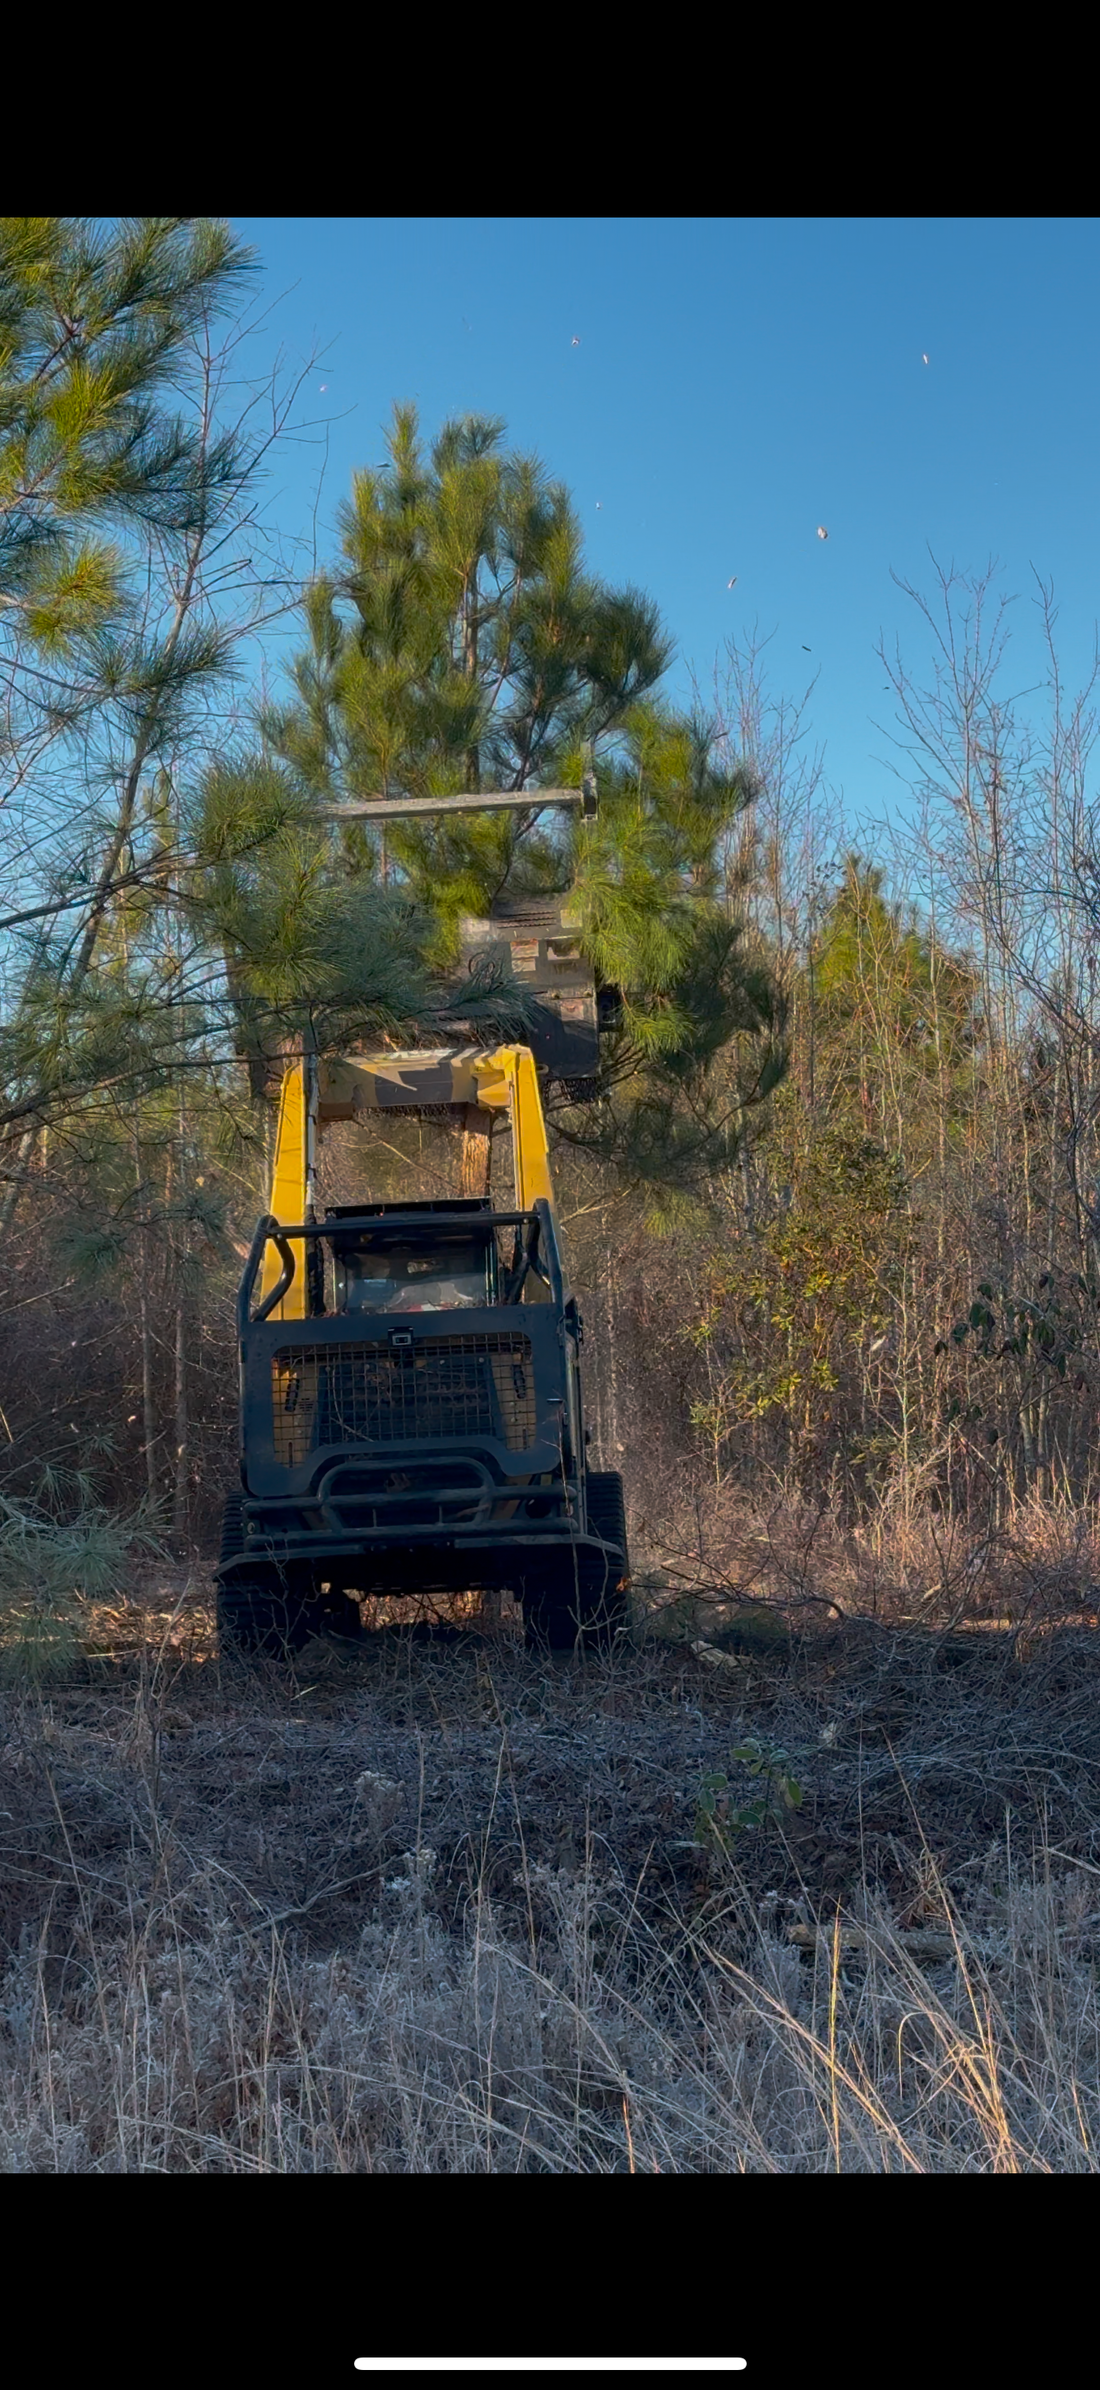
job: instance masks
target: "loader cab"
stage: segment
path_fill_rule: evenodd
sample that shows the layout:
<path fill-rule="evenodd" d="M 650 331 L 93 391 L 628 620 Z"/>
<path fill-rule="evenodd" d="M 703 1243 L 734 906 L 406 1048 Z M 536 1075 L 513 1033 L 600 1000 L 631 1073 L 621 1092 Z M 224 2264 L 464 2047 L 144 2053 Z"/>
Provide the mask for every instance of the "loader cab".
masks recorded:
<path fill-rule="evenodd" d="M 337 1315 L 353 1317 L 397 1313 L 483 1309 L 500 1301 L 496 1242 L 487 1206 L 459 1204 L 432 1207 L 434 1216 L 410 1226 L 407 1217 L 385 1218 L 386 1207 L 380 1207 L 377 1227 L 363 1231 L 361 1209 L 353 1206 L 360 1224 L 353 1236 L 332 1239 L 331 1308 Z M 326 1220 L 339 1220 L 339 1210 L 326 1212 Z"/>

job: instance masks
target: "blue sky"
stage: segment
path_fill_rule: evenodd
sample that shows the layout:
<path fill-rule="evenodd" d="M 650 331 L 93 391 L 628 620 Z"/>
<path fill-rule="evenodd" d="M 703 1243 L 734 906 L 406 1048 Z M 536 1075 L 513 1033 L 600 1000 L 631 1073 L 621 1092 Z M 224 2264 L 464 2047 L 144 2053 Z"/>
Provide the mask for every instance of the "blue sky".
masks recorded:
<path fill-rule="evenodd" d="M 640 584 L 655 597 L 678 647 L 668 692 L 686 695 L 692 670 L 707 684 L 729 633 L 769 632 L 773 682 L 796 695 L 817 675 L 807 716 L 852 823 L 896 812 L 904 802 L 887 766 L 892 709 L 873 647 L 898 632 L 917 667 L 927 645 L 890 572 L 929 585 L 929 550 L 967 570 L 999 559 L 1007 591 L 1018 594 L 1011 680 L 1024 687 L 1038 675 L 1032 567 L 1054 582 L 1069 677 L 1088 669 L 1097 615 L 1097 568 L 1100 219 L 286 219 L 233 220 L 262 257 L 264 298 L 278 302 L 267 331 L 294 360 L 316 348 L 323 361 L 308 385 L 318 444 L 327 418 L 328 459 L 317 526 L 322 555 L 333 547 L 332 519 L 355 466 L 377 461 L 392 401 L 416 400 L 427 432 L 450 414 L 476 410 L 502 415 L 515 445 L 536 451 L 574 493 L 593 567 L 612 581 Z M 282 452 L 269 494 L 273 517 L 289 535 L 309 528 L 321 446 L 307 439 Z"/>

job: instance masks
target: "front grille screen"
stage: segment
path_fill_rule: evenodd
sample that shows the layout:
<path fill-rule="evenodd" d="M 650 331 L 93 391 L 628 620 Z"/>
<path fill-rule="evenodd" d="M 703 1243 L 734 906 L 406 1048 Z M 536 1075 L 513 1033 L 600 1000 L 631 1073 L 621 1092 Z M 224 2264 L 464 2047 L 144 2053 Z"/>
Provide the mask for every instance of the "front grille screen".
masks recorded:
<path fill-rule="evenodd" d="M 301 1462 L 312 1449 L 351 1443 L 386 1445 L 427 1438 L 453 1442 L 482 1436 L 495 1439 L 511 1451 L 524 1451 L 536 1440 L 534 1376 L 529 1338 L 515 1333 L 492 1333 L 418 1341 L 403 1349 L 382 1344 L 281 1346 L 272 1358 L 275 1456 L 284 1467 Z"/>

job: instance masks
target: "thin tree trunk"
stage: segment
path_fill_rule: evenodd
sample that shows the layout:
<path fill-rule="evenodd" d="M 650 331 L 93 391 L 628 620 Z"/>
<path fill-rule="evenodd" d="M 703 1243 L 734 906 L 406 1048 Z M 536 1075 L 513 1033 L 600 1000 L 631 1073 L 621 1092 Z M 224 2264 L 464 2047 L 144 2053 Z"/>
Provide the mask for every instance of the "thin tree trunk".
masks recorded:
<path fill-rule="evenodd" d="M 618 1392 L 619 1370 L 617 1301 L 616 1296 L 617 1260 L 613 1253 L 609 1239 L 606 1254 L 605 1298 L 607 1327 L 610 1446 L 609 1458 L 617 1460 L 620 1450 Z"/>
<path fill-rule="evenodd" d="M 151 1267 L 149 1228 L 143 1224 L 138 1231 L 137 1249 L 138 1305 L 141 1347 L 143 1422 L 147 1488 L 151 1501 L 157 1501 L 158 1488 L 156 1447 L 158 1442 L 154 1391 L 153 1348 L 149 1302 Z M 135 1131 L 132 1143 L 137 1201 L 140 1206 L 143 1199 L 140 1143 Z"/>
<path fill-rule="evenodd" d="M 1053 1270 L 1055 1257 L 1056 1199 L 1058 1148 L 1058 1127 L 1062 1088 L 1062 1057 L 1060 1052 L 1056 1058 L 1052 1093 L 1046 1258 L 1047 1271 Z"/>
<path fill-rule="evenodd" d="M 120 859 L 133 830 L 141 776 L 153 747 L 155 711 L 153 707 L 139 730 L 124 781 L 118 818 L 103 854 L 80 945 L 66 984 L 70 998 L 79 990 L 90 970 L 116 878 Z M 161 667 L 166 671 L 171 667 L 191 604 L 206 534 L 204 521 L 193 535 L 180 593 L 161 653 Z M 24 1179 L 25 1170 L 19 1166 L 0 1209 L 0 1235 L 11 1223 Z M 19 1148 L 18 1164 L 28 1155 L 38 1131 L 38 1123 L 25 1132 Z"/>
<path fill-rule="evenodd" d="M 139 1244 L 139 1312 L 141 1343 L 144 1440 L 147 1486 L 150 1499 L 156 1501 L 158 1490 L 156 1451 L 157 1434 L 153 1379 L 153 1357 L 147 1286 L 148 1258 L 148 1234 L 143 1229 Z"/>
<path fill-rule="evenodd" d="M 189 1431 L 187 1392 L 186 1285 L 185 1252 L 177 1257 L 177 1286 L 175 1332 L 175 1384 L 174 1388 L 175 1452 L 172 1521 L 173 1534 L 181 1539 L 186 1536 L 188 1521 Z"/>
<path fill-rule="evenodd" d="M 463 593 L 463 671 L 468 680 L 476 681 L 478 673 L 478 611 L 479 601 L 478 570 L 476 560 Z M 475 740 L 468 750 L 467 763 L 471 790 L 476 793 L 480 790 L 480 747 Z"/>
<path fill-rule="evenodd" d="M 29 1165 L 35 1142 L 39 1132 L 36 1125 L 24 1132 L 19 1142 L 13 1167 L 0 1207 L 0 1236 L 8 1229 L 14 1216 L 22 1190 L 25 1184 Z"/>

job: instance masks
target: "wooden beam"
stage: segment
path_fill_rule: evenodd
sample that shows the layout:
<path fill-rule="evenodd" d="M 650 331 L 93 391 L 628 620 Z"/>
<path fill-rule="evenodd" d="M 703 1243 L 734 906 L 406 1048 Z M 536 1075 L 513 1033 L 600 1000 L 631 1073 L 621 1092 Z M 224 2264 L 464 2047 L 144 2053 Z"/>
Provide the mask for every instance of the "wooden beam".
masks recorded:
<path fill-rule="evenodd" d="M 469 1104 L 463 1108 L 463 1125 L 460 1182 L 459 1194 L 466 1198 L 484 1198 L 490 1193 L 491 1137 L 493 1118 L 491 1110 L 479 1105 Z"/>
<path fill-rule="evenodd" d="M 335 823 L 360 820 L 395 821 L 444 816 L 454 813 L 512 810 L 533 811 L 549 806 L 579 809 L 589 818 L 597 812 L 596 782 L 593 775 L 586 775 L 583 787 L 570 789 L 552 788 L 513 793 L 462 793 L 442 798 L 372 797 L 319 808 L 321 818 Z"/>

